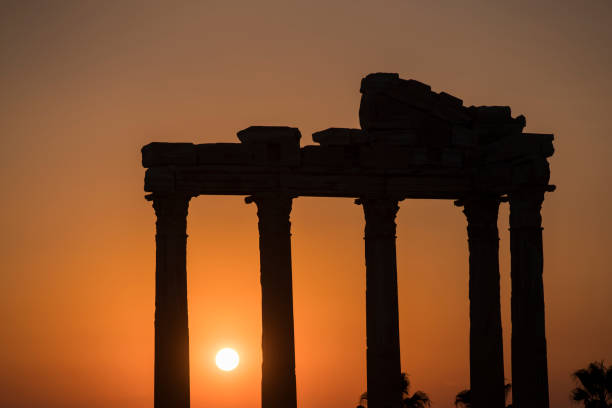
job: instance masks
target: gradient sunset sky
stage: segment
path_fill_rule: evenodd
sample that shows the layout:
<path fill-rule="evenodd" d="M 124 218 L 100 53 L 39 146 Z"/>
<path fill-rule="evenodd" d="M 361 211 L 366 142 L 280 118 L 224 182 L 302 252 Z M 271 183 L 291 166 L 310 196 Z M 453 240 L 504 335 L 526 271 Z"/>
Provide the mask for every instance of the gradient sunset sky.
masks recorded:
<path fill-rule="evenodd" d="M 547 194 L 543 209 L 545 264 L 544 272 L 551 408 L 570 407 L 571 372 L 595 360 L 612 361 L 611 175 L 612 164 L 612 3 L 608 0 L 568 1 L 286 1 L 1 1 L 0 5 L 0 204 L 0 407 L 149 408 L 153 403 L 153 340 L 155 229 L 153 208 L 144 198 L 140 148 L 151 141 L 237 142 L 236 132 L 251 125 L 286 125 L 300 128 L 303 145 L 312 143 L 311 133 L 330 127 L 358 127 L 359 83 L 370 72 L 397 72 L 463 99 L 465 105 L 510 105 L 514 116 L 525 114 L 528 132 L 554 133 L 556 153 L 550 160 L 555 193 Z M 200 197 L 190 202 L 188 260 L 192 407 L 259 407 L 261 373 L 259 259 L 256 209 L 238 197 Z M 365 274 L 362 208 L 347 199 L 301 198 L 293 201 L 292 230 L 298 405 L 302 408 L 353 408 L 365 387 Z M 412 389 L 428 392 L 435 407 L 452 407 L 456 392 L 469 387 L 468 342 L 468 254 L 465 216 L 451 201 L 411 200 L 400 202 L 397 235 L 402 370 L 410 374 Z M 501 289 L 506 377 L 511 382 L 508 205 L 503 204 L 499 216 Z M 222 347 L 233 347 L 242 355 L 238 370 L 224 373 L 214 366 L 214 353 Z"/>

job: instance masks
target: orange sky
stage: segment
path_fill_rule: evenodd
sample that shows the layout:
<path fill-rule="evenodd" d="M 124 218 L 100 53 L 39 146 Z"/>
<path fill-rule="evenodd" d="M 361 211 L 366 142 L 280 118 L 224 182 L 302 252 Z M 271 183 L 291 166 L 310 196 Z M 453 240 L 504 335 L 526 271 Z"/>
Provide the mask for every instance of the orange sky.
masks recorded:
<path fill-rule="evenodd" d="M 0 407 L 151 407 L 153 386 L 154 212 L 144 197 L 140 147 L 150 141 L 237 142 L 235 132 L 252 124 L 297 126 L 303 133 L 302 145 L 312 143 L 311 133 L 331 126 L 358 127 L 359 81 L 368 72 L 397 72 L 462 98 L 466 105 L 508 105 L 527 118 L 527 131 L 556 134 L 551 182 L 559 187 L 544 202 L 545 294 L 552 408 L 569 407 L 570 373 L 596 359 L 612 360 L 612 278 L 609 261 L 612 233 L 610 176 L 612 91 L 612 4 L 608 1 L 461 1 L 385 1 L 338 1 L 183 2 L 87 1 L 4 1 L 0 6 L 0 188 L 2 200 L 0 247 Z M 238 197 L 199 197 L 190 204 L 188 256 L 192 407 L 259 407 L 260 378 L 260 297 L 256 209 Z M 362 209 L 347 199 L 298 198 L 292 213 L 296 355 L 299 407 L 308 408 L 354 407 L 365 386 L 365 276 Z M 456 393 L 468 386 L 468 257 L 464 215 L 449 201 L 402 201 L 398 217 L 398 256 L 402 368 L 410 374 L 414 389 L 428 392 L 436 407 L 451 407 Z M 506 374 L 510 380 L 509 273 L 508 207 L 500 210 L 500 257 Z M 230 345 L 241 353 L 241 366 L 229 374 L 214 368 L 214 352 Z"/>

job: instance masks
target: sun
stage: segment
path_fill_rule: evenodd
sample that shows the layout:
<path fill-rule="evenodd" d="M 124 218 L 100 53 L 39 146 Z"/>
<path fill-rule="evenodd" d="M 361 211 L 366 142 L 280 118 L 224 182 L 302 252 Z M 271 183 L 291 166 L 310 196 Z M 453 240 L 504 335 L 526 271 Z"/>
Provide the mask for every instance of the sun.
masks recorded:
<path fill-rule="evenodd" d="M 239 355 L 234 349 L 230 348 L 223 348 L 217 352 L 215 359 L 216 364 L 218 368 L 224 371 L 232 371 L 238 366 L 239 362 Z"/>

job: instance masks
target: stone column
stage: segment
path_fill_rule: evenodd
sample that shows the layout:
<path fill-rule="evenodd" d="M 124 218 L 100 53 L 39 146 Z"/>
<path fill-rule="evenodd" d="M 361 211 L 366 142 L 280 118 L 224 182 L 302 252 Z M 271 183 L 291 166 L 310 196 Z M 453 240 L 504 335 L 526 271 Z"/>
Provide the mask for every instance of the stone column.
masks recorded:
<path fill-rule="evenodd" d="M 468 221 L 469 271 L 470 327 L 470 381 L 472 405 L 475 408 L 505 408 L 503 349 L 500 303 L 500 280 L 498 255 L 499 241 L 497 224 L 499 203 L 499 198 L 495 196 L 475 196 L 464 200 L 464 212 Z"/>
<path fill-rule="evenodd" d="M 398 298 L 395 235 L 396 231 L 395 217 L 398 210 L 398 201 L 393 199 L 369 199 L 359 199 L 355 203 L 362 204 L 365 216 L 366 301 L 367 366 L 367 391 L 369 408 L 399 408 L 402 400 L 401 369 L 399 337 Z"/>
<path fill-rule="evenodd" d="M 512 290 L 511 306 L 512 324 L 512 375 L 513 407 L 518 408 L 549 408 L 549 403 L 546 339 L 545 334 L 545 316 L 543 286 L 543 255 L 541 217 L 540 211 L 544 196 L 544 191 L 515 192 L 509 195 L 510 207 L 511 268 Z"/>
<path fill-rule="evenodd" d="M 255 202 L 257 206 L 260 254 L 260 277 L 262 292 L 262 353 L 263 357 L 262 372 L 262 408 L 293 408 L 297 406 L 296 388 L 292 280 L 290 217 L 292 197 L 282 194 L 259 194 L 246 199 L 247 203 Z"/>
<path fill-rule="evenodd" d="M 189 363 L 189 344 L 186 266 L 186 219 L 190 197 L 185 195 L 162 195 L 154 194 L 152 197 L 154 209 L 157 217 L 156 228 L 156 277 L 155 320 L 154 403 L 154 408 L 188 408 L 190 404 Z"/>

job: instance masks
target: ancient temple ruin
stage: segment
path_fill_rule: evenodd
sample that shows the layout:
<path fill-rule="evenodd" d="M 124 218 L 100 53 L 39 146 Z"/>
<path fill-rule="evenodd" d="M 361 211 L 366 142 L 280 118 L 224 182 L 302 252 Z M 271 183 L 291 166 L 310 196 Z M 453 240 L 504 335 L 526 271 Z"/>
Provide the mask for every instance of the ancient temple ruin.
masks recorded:
<path fill-rule="evenodd" d="M 470 383 L 474 408 L 503 408 L 505 404 L 499 279 L 497 218 L 500 203 L 509 202 L 512 294 L 512 386 L 514 408 L 549 408 L 545 327 L 541 209 L 545 191 L 551 191 L 547 158 L 553 154 L 552 134 L 523 133 L 525 117 L 512 117 L 510 107 L 496 106 L 465 107 L 460 99 L 446 93 L 434 93 L 428 85 L 412 80 L 403 80 L 396 74 L 379 73 L 366 76 L 361 82 L 360 129 L 331 128 L 312 134 L 317 145 L 300 146 L 300 131 L 292 127 L 254 126 L 238 132 L 239 143 L 151 143 L 142 148 L 146 197 L 153 202 L 157 219 L 154 401 L 156 408 L 185 408 L 189 406 L 189 367 L 186 268 L 186 221 L 189 199 L 201 195 L 240 195 L 258 206 L 262 297 L 262 408 L 296 408 L 296 396 L 290 222 L 292 200 L 302 196 L 355 198 L 365 213 L 365 234 L 367 351 L 367 387 L 369 408 L 399 408 L 401 399 L 395 220 L 399 200 L 419 198 L 454 200 L 466 216 L 469 247 L 470 359 Z"/>

